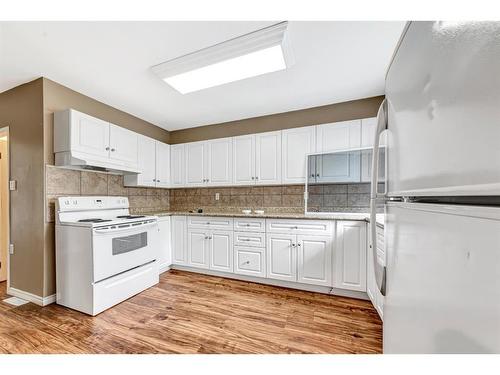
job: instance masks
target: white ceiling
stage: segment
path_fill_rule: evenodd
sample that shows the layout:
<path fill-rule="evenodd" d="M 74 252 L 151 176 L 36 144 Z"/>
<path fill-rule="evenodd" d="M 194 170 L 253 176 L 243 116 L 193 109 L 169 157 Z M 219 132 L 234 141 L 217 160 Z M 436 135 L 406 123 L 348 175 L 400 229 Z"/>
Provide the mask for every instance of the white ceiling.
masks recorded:
<path fill-rule="evenodd" d="M 164 83 L 149 70 L 151 66 L 269 25 L 275 22 L 195 22 L 0 22 L 0 92 L 36 78 L 43 76 L 91 97 L 167 129 L 172 130 L 259 116 L 340 102 L 383 94 L 385 72 L 404 25 L 404 22 L 310 22 L 294 21 L 289 23 L 288 31 L 295 62 L 289 69 L 260 76 L 188 94 L 182 95 Z"/>

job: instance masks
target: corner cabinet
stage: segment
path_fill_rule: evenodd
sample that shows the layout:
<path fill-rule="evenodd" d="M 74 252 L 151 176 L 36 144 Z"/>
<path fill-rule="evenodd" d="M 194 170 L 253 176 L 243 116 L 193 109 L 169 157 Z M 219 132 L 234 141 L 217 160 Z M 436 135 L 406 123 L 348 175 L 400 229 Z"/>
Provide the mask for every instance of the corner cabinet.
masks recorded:
<path fill-rule="evenodd" d="M 336 231 L 334 269 L 335 277 L 333 286 L 337 288 L 357 291 L 366 292 L 367 245 L 366 239 L 367 227 L 366 222 L 362 221 L 337 221 L 336 226 Z"/>
<path fill-rule="evenodd" d="M 183 144 L 170 145 L 170 171 L 171 175 L 170 178 L 171 183 L 171 187 L 181 187 L 185 186 L 185 177 L 186 173 L 185 158 L 185 145 Z"/>

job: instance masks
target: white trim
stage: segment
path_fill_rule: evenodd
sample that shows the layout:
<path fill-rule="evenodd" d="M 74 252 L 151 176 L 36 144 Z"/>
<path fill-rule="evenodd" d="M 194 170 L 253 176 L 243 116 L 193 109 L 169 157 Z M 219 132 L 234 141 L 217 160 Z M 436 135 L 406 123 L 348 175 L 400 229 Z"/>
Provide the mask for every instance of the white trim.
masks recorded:
<path fill-rule="evenodd" d="M 7 289 L 7 294 L 17 297 L 36 304 L 40 306 L 45 306 L 56 302 L 56 294 L 51 295 L 46 297 L 42 297 L 37 295 L 8 286 Z"/>
<path fill-rule="evenodd" d="M 160 264 L 158 268 L 159 268 L 159 274 L 163 273 L 170 270 L 171 269 L 171 265 L 166 263 L 162 264 Z"/>
<path fill-rule="evenodd" d="M 281 287 L 325 294 L 327 294 L 366 300 L 370 300 L 368 296 L 365 292 L 346 290 L 324 286 L 319 286 L 279 280 L 235 274 L 205 269 L 200 269 L 187 266 L 173 264 L 171 267 L 172 269 L 203 274 L 251 282 Z"/>
<path fill-rule="evenodd" d="M 6 278 L 7 285 L 7 289 L 11 288 L 10 287 L 10 235 L 11 227 L 11 205 L 10 203 L 11 199 L 9 186 L 7 186 L 8 196 L 8 224 L 9 226 L 7 234 L 7 249 L 6 247 L 7 255 L 6 260 L 7 274 Z M 6 132 L 7 134 L 8 168 L 8 174 L 7 183 L 8 185 L 11 177 L 10 172 L 10 130 L 9 126 L 0 128 L 0 132 Z"/>

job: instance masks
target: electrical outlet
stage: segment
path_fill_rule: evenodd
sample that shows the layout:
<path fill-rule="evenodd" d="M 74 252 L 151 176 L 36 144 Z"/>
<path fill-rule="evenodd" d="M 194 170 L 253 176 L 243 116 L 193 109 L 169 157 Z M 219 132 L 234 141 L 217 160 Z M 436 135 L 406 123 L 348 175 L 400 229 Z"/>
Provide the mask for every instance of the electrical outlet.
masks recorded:
<path fill-rule="evenodd" d="M 14 254 L 14 244 L 9 244 L 9 252 L 11 255 Z"/>
<path fill-rule="evenodd" d="M 220 193 L 215 193 L 215 199 L 216 201 L 220 200 Z"/>

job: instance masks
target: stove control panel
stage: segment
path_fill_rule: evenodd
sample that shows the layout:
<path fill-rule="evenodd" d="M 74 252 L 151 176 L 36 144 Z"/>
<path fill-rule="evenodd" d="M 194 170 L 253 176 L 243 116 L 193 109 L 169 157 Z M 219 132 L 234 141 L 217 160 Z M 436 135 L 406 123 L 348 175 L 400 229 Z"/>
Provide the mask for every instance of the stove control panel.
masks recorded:
<path fill-rule="evenodd" d="M 110 209 L 129 208 L 129 203 L 127 197 L 112 197 L 104 196 L 100 197 L 92 196 L 81 196 L 77 197 L 58 197 L 58 211 L 76 211 L 89 210 Z"/>

